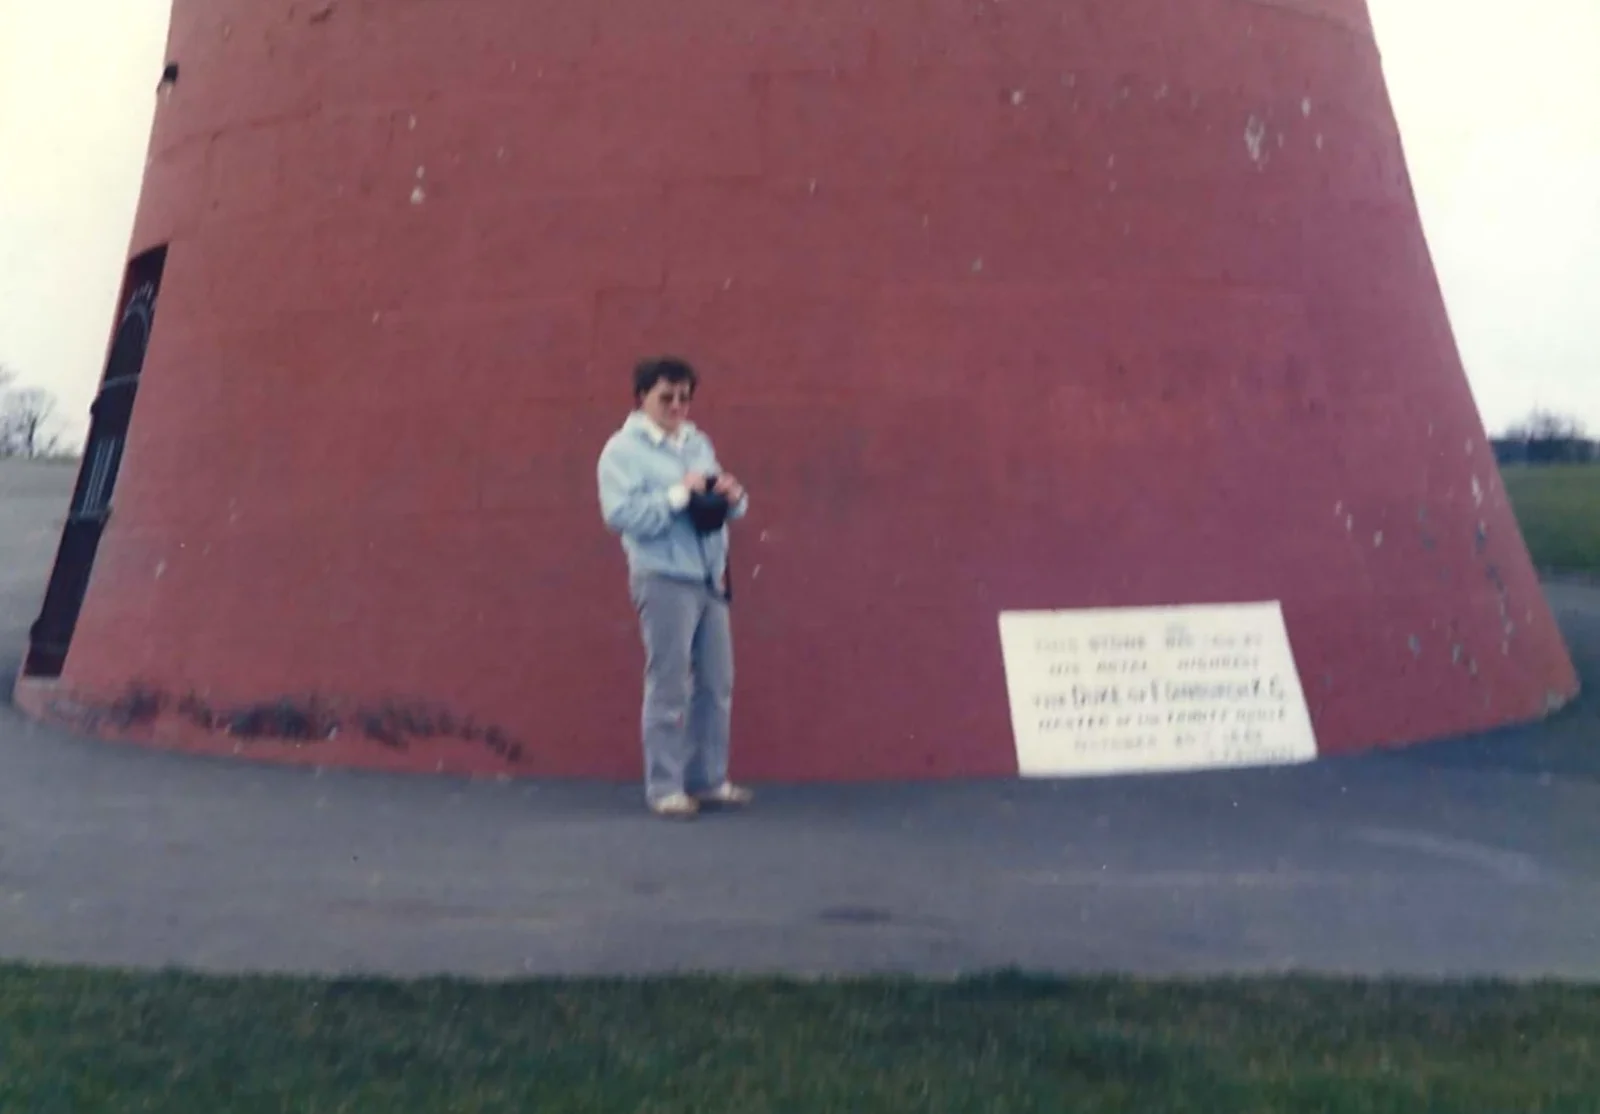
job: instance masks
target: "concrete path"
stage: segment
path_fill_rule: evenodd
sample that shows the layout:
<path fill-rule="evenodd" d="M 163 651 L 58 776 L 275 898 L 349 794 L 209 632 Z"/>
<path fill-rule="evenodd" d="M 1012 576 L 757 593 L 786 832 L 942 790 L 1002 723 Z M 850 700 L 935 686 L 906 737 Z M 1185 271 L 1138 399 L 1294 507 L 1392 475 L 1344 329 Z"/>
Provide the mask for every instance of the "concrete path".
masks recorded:
<path fill-rule="evenodd" d="M 1012 965 L 1041 970 L 1185 973 L 1282 971 L 1600 977 L 1600 716 L 1593 698 L 1538 730 L 1287 770 L 1074 782 L 765 790 L 757 810 L 676 827 L 641 816 L 634 787 L 451 781 L 251 766 L 99 744 L 35 726 L 0 708 L 0 957 L 142 966 L 415 974 L 640 973 L 678 970 L 950 973 Z M 0 658 L 14 662 L 53 551 L 62 481 L 21 480 L 0 470 Z M 1600 591 L 1576 585 L 1549 588 L 1589 685 L 1600 679 Z"/>

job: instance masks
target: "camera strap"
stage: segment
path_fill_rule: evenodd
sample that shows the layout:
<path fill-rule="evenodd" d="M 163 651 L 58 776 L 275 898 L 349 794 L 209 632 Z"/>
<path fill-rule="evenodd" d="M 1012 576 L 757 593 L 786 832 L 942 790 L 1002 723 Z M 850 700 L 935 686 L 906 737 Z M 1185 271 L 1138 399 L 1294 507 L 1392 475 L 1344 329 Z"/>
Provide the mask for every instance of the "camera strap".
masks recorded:
<path fill-rule="evenodd" d="M 724 535 L 727 539 L 724 575 L 723 576 L 724 585 L 719 593 L 715 575 L 709 565 L 709 560 L 705 547 L 705 535 L 698 535 L 697 540 L 701 554 L 703 567 L 706 569 L 705 582 L 708 589 L 714 596 L 720 594 L 725 603 L 731 606 L 732 594 L 731 532 L 724 527 Z"/>

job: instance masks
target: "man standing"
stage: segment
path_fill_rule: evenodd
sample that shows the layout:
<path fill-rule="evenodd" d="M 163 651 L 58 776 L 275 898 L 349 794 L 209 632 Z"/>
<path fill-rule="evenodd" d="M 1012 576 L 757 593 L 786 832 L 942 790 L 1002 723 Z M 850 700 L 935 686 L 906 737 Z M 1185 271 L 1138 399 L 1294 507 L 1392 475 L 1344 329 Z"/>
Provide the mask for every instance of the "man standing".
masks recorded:
<path fill-rule="evenodd" d="M 745 516 L 749 498 L 738 480 L 720 470 L 711 441 L 686 418 L 698 381 L 693 367 L 680 360 L 668 358 L 643 361 L 634 371 L 635 409 L 604 447 L 598 463 L 599 496 L 604 524 L 621 537 L 629 568 L 631 596 L 640 619 L 646 658 L 642 720 L 646 799 L 655 814 L 673 818 L 693 818 L 704 805 L 742 806 L 752 794 L 728 780 L 733 667 L 727 576 L 727 523 Z"/>

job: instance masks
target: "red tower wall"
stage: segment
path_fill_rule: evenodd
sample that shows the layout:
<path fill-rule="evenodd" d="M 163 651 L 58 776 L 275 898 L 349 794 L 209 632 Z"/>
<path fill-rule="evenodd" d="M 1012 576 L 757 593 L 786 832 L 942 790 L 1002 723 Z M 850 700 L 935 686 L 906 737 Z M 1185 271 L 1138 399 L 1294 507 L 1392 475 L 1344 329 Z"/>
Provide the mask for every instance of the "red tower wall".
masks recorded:
<path fill-rule="evenodd" d="M 171 244 L 155 327 L 110 524 L 62 680 L 20 686 L 33 710 L 175 745 L 424 769 L 636 776 L 640 651 L 619 548 L 598 519 L 594 458 L 628 408 L 627 371 L 638 356 L 673 350 L 704 369 L 697 417 L 753 494 L 753 515 L 736 535 L 736 772 L 755 779 L 1002 775 L 1016 771 L 995 618 L 1001 610 L 1281 599 L 1323 751 L 1414 741 L 1539 716 L 1577 686 L 1510 511 L 1450 335 L 1362 0 L 592 0 L 177 0 L 169 54 L 182 74 L 160 104 L 134 248 Z M 230 713 L 278 699 L 339 710 L 339 732 L 312 745 L 259 739 Z"/>

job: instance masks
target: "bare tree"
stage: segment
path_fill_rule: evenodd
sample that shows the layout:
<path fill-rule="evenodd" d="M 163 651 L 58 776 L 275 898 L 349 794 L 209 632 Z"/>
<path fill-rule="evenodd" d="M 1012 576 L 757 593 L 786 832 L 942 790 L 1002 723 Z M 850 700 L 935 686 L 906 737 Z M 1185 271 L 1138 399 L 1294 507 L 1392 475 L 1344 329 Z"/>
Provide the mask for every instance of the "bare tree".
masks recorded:
<path fill-rule="evenodd" d="M 1522 422 L 1508 430 L 1507 439 L 1533 441 L 1549 441 L 1582 440 L 1586 435 L 1585 425 L 1577 418 L 1537 408 Z"/>
<path fill-rule="evenodd" d="M 1498 443 L 1498 451 L 1506 462 L 1535 464 L 1544 463 L 1578 463 L 1596 459 L 1596 443 L 1589 438 L 1585 425 L 1577 418 L 1540 409 L 1532 412 L 1526 419 L 1510 428 Z"/>
<path fill-rule="evenodd" d="M 50 392 L 39 388 L 27 388 L 8 393 L 0 407 L 0 427 L 6 431 L 5 440 L 10 443 L 11 455 L 27 459 L 34 459 L 50 455 L 55 451 L 59 437 L 49 429 L 56 407 L 56 400 Z"/>
<path fill-rule="evenodd" d="M 56 409 L 56 398 L 49 392 L 39 388 L 11 389 L 18 377 L 10 368 L 0 365 L 0 457 L 19 457 L 31 459 L 50 455 L 57 447 L 59 436 L 51 429 Z"/>
<path fill-rule="evenodd" d="M 10 417 L 9 402 L 11 396 L 10 387 L 17 379 L 16 373 L 4 364 L 0 364 L 0 460 L 15 455 L 14 436 Z"/>

